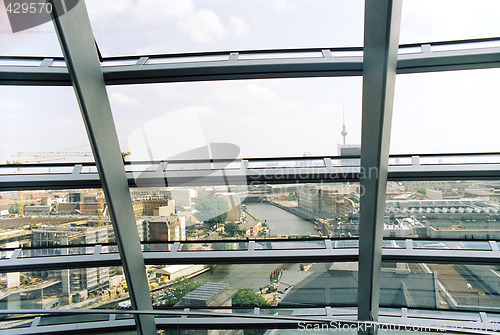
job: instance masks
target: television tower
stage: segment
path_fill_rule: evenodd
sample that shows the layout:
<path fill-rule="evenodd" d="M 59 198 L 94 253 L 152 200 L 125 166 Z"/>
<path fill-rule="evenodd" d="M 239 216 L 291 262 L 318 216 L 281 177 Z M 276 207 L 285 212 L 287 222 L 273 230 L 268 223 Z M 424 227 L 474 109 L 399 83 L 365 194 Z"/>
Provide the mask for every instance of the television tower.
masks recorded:
<path fill-rule="evenodd" d="M 343 107 L 343 121 L 341 134 L 343 137 L 343 145 L 346 145 L 346 138 L 347 132 L 345 124 L 345 112 Z"/>

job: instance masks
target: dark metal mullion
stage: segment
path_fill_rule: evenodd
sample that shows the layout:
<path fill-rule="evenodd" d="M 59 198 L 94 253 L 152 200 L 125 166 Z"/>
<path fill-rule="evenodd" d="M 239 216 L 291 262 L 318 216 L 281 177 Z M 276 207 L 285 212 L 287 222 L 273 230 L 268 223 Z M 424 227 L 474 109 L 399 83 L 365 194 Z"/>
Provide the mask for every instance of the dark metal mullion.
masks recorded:
<path fill-rule="evenodd" d="M 101 67 L 98 57 L 96 47 L 84 1 L 79 1 L 72 10 L 65 12 L 58 7 L 54 5 L 54 24 L 78 101 L 96 163 L 109 211 L 121 257 L 122 265 L 129 289 L 130 298 L 134 309 L 147 311 L 152 309 L 149 287 L 145 271 L 145 265 L 143 257 L 122 157 Z M 156 334 L 154 315 L 135 315 L 137 334 L 145 335 Z"/>
<path fill-rule="evenodd" d="M 365 0 L 363 88 L 362 111 L 361 171 L 360 182 L 362 192 L 360 200 L 359 244 L 358 317 L 359 321 L 378 321 L 379 299 L 379 283 L 382 255 L 383 222 L 386 194 L 391 123 L 396 75 L 399 34 L 402 4 L 400 0 Z M 375 330 L 371 329 L 364 333 L 371 333 Z"/>

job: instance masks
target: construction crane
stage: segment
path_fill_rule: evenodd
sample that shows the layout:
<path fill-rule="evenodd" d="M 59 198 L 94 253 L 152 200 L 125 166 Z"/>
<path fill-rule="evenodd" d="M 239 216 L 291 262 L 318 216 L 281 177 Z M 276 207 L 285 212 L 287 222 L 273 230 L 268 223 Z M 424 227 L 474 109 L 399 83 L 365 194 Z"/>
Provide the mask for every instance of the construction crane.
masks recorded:
<path fill-rule="evenodd" d="M 49 158 L 35 157 L 28 159 L 22 159 L 21 161 L 21 153 L 18 153 L 17 159 L 14 161 L 6 161 L 6 164 L 12 164 L 10 165 L 19 164 L 40 163 L 43 161 L 48 160 L 63 159 L 65 158 Z M 24 213 L 24 195 L 22 191 L 18 191 L 17 197 L 18 211 L 18 215 L 23 217 Z M 17 173 L 20 174 L 23 168 L 19 167 L 17 169 Z"/>
<path fill-rule="evenodd" d="M 93 157 L 93 153 L 91 152 L 62 151 L 52 151 L 50 152 L 18 152 L 12 156 L 16 158 L 14 161 L 8 161 L 5 163 L 10 164 L 39 163 L 43 161 L 59 160 L 63 160 L 69 157 Z M 127 156 L 131 155 L 131 152 L 122 152 L 123 160 Z M 29 159 L 21 159 L 21 157 L 29 157 Z"/>
<path fill-rule="evenodd" d="M 46 161 L 63 160 L 69 157 L 93 157 L 92 152 L 59 151 L 53 151 L 49 152 L 17 152 L 16 155 L 11 155 L 17 159 L 10 161 L 6 161 L 6 164 L 19 164 L 40 163 Z M 104 216 L 104 195 L 100 189 L 97 196 L 99 205 L 99 226 L 103 226 Z M 18 215 L 20 216 L 24 215 L 24 196 L 21 190 L 18 193 Z M 131 152 L 122 152 L 123 161 L 125 157 L 131 155 Z M 18 166 L 18 173 L 21 173 L 22 168 Z M 29 157 L 27 158 L 21 158 L 23 157 Z"/>
<path fill-rule="evenodd" d="M 98 227 L 103 227 L 104 223 L 105 200 L 105 197 L 103 192 L 102 189 L 98 189 L 97 193 L 96 200 L 98 204 Z"/>
<path fill-rule="evenodd" d="M 19 152 L 11 156 L 16 158 L 15 160 L 5 162 L 8 164 L 15 164 L 36 163 L 40 163 L 44 161 L 60 160 L 64 160 L 68 157 L 93 157 L 92 152 L 86 152 L 54 151 L 52 152 Z M 22 159 L 22 157 L 30 157 L 26 159 Z"/>

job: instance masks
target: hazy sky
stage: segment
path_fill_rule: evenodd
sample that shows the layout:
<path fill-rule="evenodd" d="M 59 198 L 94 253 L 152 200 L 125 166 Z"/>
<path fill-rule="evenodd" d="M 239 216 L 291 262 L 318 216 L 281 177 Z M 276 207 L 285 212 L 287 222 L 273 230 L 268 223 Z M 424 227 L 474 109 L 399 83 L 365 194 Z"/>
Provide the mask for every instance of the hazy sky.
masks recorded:
<path fill-rule="evenodd" d="M 241 146 L 241 157 L 276 156 L 301 156 L 306 152 L 316 155 L 335 155 L 342 138 L 340 134 L 344 110 L 348 133 L 347 143 L 360 143 L 362 77 L 338 78 L 318 78 L 232 81 L 115 86 L 107 87 L 123 152 L 132 151 L 132 159 L 147 159 L 146 140 L 149 144 L 154 159 L 164 159 L 183 151 L 202 146 L 209 142 L 228 142 Z M 314 47 L 363 46 L 363 1 L 349 0 L 286 1 L 282 0 L 205 0 L 201 1 L 181 0 L 86 0 L 96 40 L 104 56 L 207 51 Z M 500 123 L 500 107 L 498 89 L 500 85 L 500 69 L 490 69 L 426 74 L 399 75 L 397 81 L 391 145 L 391 153 L 466 152 L 499 151 L 500 143 L 497 128 Z M 19 151 L 58 151 L 70 149 L 89 151 L 88 142 L 72 87 L 25 87 L 1 86 L 0 91 L 0 146 L 0 161 L 4 161 Z M 400 43 L 407 43 L 500 36 L 500 1 L 404 0 Z M 3 5 L 0 14 L 0 55 L 60 56 L 61 52 L 51 23 L 12 35 Z"/>

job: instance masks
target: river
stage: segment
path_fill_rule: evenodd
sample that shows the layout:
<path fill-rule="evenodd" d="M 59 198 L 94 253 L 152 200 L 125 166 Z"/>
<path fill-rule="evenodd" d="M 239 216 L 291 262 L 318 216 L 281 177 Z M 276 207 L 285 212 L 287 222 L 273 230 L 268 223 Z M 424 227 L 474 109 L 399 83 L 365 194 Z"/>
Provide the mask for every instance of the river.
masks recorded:
<path fill-rule="evenodd" d="M 277 264 L 223 264 L 219 265 L 214 269 L 195 277 L 195 280 L 201 282 L 215 282 L 226 283 L 233 288 L 238 289 L 245 288 L 249 288 L 256 291 L 261 287 L 269 284 L 269 273 L 281 264 Z M 261 203 L 247 203 L 246 206 L 248 211 L 261 220 L 266 222 L 270 230 L 271 236 L 276 236 L 288 234 L 305 235 L 317 235 L 312 223 L 284 210 L 269 204 Z M 285 272 L 294 272 L 293 278 L 299 276 L 299 265 L 295 264 Z"/>
<path fill-rule="evenodd" d="M 265 220 L 269 227 L 271 236 L 276 237 L 282 235 L 316 235 L 315 227 L 312 223 L 282 209 L 266 203 L 247 203 L 246 206 L 248 211 L 258 218 L 263 221 Z"/>

